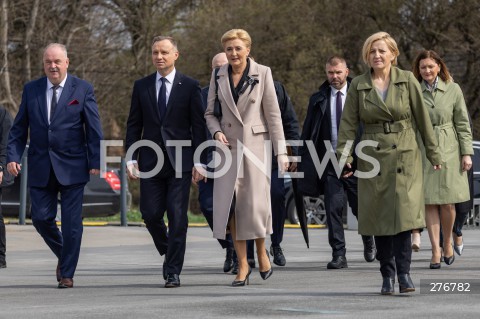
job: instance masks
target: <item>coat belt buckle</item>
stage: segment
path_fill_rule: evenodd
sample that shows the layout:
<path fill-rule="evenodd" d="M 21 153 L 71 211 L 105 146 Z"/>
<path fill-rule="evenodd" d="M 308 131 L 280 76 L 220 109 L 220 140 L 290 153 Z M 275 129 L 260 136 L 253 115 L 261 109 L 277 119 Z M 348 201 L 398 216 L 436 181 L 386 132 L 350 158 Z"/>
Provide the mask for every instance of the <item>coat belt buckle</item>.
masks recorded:
<path fill-rule="evenodd" d="M 390 122 L 384 122 L 383 125 L 384 133 L 387 134 L 391 133 L 391 131 Z"/>

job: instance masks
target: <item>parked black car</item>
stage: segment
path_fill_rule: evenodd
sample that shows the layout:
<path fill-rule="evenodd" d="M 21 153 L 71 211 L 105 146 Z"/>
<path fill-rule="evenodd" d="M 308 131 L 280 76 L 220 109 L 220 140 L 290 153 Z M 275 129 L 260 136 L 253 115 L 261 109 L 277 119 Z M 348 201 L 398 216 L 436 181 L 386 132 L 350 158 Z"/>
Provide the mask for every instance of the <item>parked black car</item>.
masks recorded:
<path fill-rule="evenodd" d="M 85 186 L 82 215 L 84 217 L 103 217 L 117 214 L 120 210 L 120 184 L 119 171 L 114 169 L 110 169 L 105 173 L 105 178 L 101 178 L 99 175 L 91 175 L 90 180 Z M 11 186 L 3 188 L 2 193 L 2 209 L 4 217 L 13 217 L 17 218 L 19 215 L 20 181 L 20 175 L 15 178 L 15 183 Z M 30 201 L 28 193 L 27 196 L 27 209 L 26 214 L 28 219 L 30 216 Z M 127 191 L 127 207 L 131 202 L 131 194 Z M 60 213 L 60 205 L 59 210 Z"/>
<path fill-rule="evenodd" d="M 326 224 L 326 213 L 323 195 L 319 197 L 312 197 L 304 196 L 304 203 L 308 224 Z M 472 158 L 474 174 L 474 198 L 480 200 L 480 141 L 473 141 L 474 155 Z M 287 188 L 287 199 L 286 203 L 287 207 L 287 219 L 293 224 L 298 224 L 298 219 L 290 179 L 286 179 L 285 184 Z M 473 214 L 468 222 L 471 225 L 479 225 L 480 221 L 480 216 L 477 214 Z M 346 216 L 346 209 L 344 215 L 344 223 Z"/>

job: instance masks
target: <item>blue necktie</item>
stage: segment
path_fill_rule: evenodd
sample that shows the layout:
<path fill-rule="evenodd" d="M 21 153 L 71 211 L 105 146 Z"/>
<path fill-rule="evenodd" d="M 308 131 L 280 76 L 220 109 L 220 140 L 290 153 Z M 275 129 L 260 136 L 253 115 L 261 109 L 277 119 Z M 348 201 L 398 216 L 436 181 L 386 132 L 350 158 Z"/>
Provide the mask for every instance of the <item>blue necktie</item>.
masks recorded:
<path fill-rule="evenodd" d="M 166 78 L 162 77 L 160 78 L 161 84 L 161 85 L 158 96 L 158 106 L 161 120 L 163 123 L 163 121 L 165 117 L 167 104 L 166 101 L 166 87 L 165 82 L 166 84 Z"/>
<path fill-rule="evenodd" d="M 336 116 L 337 132 L 338 132 L 340 124 L 340 122 L 342 111 L 342 103 L 341 92 L 339 91 L 337 92 L 336 101 Z"/>
<path fill-rule="evenodd" d="M 57 90 L 59 87 L 59 85 L 56 85 L 52 86 L 52 97 L 50 107 L 50 114 L 49 119 L 51 123 L 53 117 L 56 110 L 57 104 Z"/>

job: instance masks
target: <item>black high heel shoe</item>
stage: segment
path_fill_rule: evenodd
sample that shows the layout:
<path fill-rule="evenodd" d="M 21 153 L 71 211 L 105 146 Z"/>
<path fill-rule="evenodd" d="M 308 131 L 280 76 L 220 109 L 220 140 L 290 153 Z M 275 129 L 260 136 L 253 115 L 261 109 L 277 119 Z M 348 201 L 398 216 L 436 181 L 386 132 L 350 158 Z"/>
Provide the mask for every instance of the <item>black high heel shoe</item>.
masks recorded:
<path fill-rule="evenodd" d="M 441 267 L 441 263 L 430 263 L 430 264 L 429 268 L 432 269 L 440 269 Z"/>
<path fill-rule="evenodd" d="M 235 280 L 232 282 L 232 286 L 234 287 L 245 286 L 245 284 L 249 285 L 249 277 L 252 271 L 251 267 L 249 267 L 249 270 L 244 280 Z"/>
<path fill-rule="evenodd" d="M 447 258 L 444 254 L 443 259 L 445 263 L 445 264 L 449 265 L 453 264 L 453 263 L 455 260 L 455 253 L 453 248 L 453 244 L 452 247 L 452 252 L 453 252 L 452 256 L 448 257 Z"/>
<path fill-rule="evenodd" d="M 260 272 L 260 274 L 263 280 L 265 280 L 269 278 L 273 273 L 273 269 L 271 267 L 269 270 L 264 272 Z"/>
<path fill-rule="evenodd" d="M 273 273 L 273 269 L 271 266 L 270 269 L 264 272 L 262 272 L 260 271 L 261 278 L 264 280 L 268 279 Z M 270 261 L 268 253 L 268 250 L 266 249 L 267 258 L 269 259 L 269 263 Z"/>

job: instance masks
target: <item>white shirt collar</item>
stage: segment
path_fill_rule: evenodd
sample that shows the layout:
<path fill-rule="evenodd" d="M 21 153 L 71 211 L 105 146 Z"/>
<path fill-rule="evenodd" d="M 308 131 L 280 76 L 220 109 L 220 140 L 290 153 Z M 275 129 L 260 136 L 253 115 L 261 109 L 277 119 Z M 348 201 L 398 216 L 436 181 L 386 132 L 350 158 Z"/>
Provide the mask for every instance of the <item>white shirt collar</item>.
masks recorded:
<path fill-rule="evenodd" d="M 68 73 L 63 80 L 59 85 L 62 89 L 65 85 L 65 83 L 67 79 L 68 75 Z M 48 78 L 47 79 L 47 89 L 51 89 L 54 86 Z"/>
<path fill-rule="evenodd" d="M 332 86 L 330 86 L 331 88 L 331 92 L 332 96 L 336 96 L 337 92 L 340 91 L 344 97 L 345 95 L 346 97 L 347 90 L 347 86 L 348 86 L 347 84 L 345 85 L 339 90 L 338 90 Z"/>
<path fill-rule="evenodd" d="M 170 84 L 173 84 L 174 78 L 175 78 L 176 70 L 174 67 L 173 71 L 166 76 L 165 77 Z M 156 81 L 158 82 L 162 76 L 157 70 L 156 75 Z"/>

